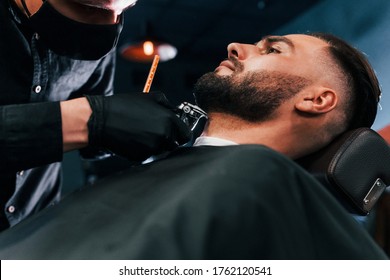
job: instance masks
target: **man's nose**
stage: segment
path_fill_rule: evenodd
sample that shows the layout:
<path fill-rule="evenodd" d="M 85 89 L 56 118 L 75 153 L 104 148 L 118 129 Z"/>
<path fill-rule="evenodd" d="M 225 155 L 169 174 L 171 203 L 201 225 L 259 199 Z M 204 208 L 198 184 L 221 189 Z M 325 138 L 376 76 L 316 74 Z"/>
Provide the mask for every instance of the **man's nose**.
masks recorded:
<path fill-rule="evenodd" d="M 239 60 L 243 60 L 247 58 L 251 55 L 255 53 L 255 51 L 256 47 L 254 45 L 237 43 L 230 43 L 227 48 L 228 54 L 228 58 L 230 58 L 234 57 Z"/>

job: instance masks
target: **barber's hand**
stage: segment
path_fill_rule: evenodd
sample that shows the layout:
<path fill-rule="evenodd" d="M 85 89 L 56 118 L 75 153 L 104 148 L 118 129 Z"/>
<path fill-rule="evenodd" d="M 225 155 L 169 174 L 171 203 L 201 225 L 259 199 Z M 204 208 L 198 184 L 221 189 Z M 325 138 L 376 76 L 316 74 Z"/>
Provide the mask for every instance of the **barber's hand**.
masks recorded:
<path fill-rule="evenodd" d="M 118 94 L 106 97 L 102 96 L 85 96 L 91 105 L 92 113 L 88 123 L 89 135 L 89 144 L 92 146 L 107 149 L 116 154 L 132 160 L 143 160 L 153 155 L 174 149 L 179 145 L 189 141 L 191 133 L 187 125 L 174 114 L 173 109 L 163 93 L 152 93 L 146 94 L 137 93 L 133 94 Z"/>

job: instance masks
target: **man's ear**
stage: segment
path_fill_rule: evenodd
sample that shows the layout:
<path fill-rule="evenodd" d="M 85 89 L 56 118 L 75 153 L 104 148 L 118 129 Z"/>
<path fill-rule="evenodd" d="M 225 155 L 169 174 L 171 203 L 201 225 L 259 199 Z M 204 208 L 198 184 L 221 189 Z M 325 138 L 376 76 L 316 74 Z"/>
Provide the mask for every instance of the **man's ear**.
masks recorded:
<path fill-rule="evenodd" d="M 295 105 L 295 108 L 299 111 L 306 113 L 316 114 L 320 114 L 328 112 L 334 109 L 338 101 L 338 97 L 335 91 L 331 89 L 327 88 L 320 88 L 316 90 L 312 90 L 302 93 L 301 97 Z"/>

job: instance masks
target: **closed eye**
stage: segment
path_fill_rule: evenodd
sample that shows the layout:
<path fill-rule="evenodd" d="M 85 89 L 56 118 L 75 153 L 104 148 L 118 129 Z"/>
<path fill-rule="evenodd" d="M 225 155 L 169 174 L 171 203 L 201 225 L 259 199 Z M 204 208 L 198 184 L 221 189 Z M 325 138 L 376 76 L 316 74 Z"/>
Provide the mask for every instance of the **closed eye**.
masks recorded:
<path fill-rule="evenodd" d="M 256 46 L 261 50 L 259 51 L 263 54 L 274 54 L 274 53 L 278 54 L 282 53 L 282 47 L 279 46 L 279 45 L 272 42 L 271 43 L 266 41 L 261 41 L 254 44 Z"/>
<path fill-rule="evenodd" d="M 278 53 L 278 54 L 282 52 L 278 49 L 271 46 L 268 46 L 266 50 L 266 54 L 277 53 Z"/>

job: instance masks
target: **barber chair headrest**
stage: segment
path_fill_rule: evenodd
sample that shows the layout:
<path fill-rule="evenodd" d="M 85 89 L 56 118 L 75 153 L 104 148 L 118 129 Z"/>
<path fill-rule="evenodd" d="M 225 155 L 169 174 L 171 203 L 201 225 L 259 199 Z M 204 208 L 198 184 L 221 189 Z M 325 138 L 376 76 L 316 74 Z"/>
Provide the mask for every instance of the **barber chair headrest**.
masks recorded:
<path fill-rule="evenodd" d="M 306 157 L 297 160 L 297 162 L 316 177 L 321 183 L 325 185 L 338 200 L 351 212 L 355 214 L 367 215 L 374 206 L 383 192 L 390 183 L 390 147 L 382 137 L 374 131 L 368 128 L 358 128 L 344 133 L 323 149 Z"/>

